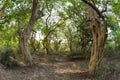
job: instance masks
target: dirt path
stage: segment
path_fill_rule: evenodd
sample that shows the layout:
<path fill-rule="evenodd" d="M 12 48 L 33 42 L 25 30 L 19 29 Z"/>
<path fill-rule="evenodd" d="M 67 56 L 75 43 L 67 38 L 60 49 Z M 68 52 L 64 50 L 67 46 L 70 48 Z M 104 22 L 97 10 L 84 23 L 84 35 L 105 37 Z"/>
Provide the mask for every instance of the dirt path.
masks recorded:
<path fill-rule="evenodd" d="M 32 67 L 17 67 L 13 69 L 4 69 L 1 65 L 0 68 L 0 80 L 96 80 L 87 74 L 86 73 L 86 68 L 88 61 L 83 60 L 69 61 L 65 60 L 62 58 L 55 58 L 53 57 L 49 59 L 49 58 L 39 57 L 41 58 L 35 58 L 36 64 Z"/>
<path fill-rule="evenodd" d="M 82 73 L 86 71 L 86 67 L 85 67 L 87 64 L 86 65 L 87 61 L 86 63 L 82 61 L 61 61 L 61 59 L 57 60 L 51 58 L 50 60 L 46 60 L 45 58 L 40 58 L 38 62 L 38 59 L 36 62 L 37 64 L 32 67 L 17 67 L 13 69 L 5 69 L 2 67 L 0 67 L 0 80 L 84 80 L 86 78 L 87 80 L 86 76 L 79 75 Z"/>

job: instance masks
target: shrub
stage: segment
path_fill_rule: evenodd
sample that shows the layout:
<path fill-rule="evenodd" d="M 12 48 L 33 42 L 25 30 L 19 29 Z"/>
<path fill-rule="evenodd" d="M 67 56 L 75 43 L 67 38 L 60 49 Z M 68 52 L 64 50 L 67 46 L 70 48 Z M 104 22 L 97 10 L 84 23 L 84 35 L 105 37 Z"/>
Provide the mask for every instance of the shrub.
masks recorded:
<path fill-rule="evenodd" d="M 120 49 L 112 48 L 106 48 L 105 51 L 105 56 L 108 57 L 119 56 L 120 54 Z"/>
<path fill-rule="evenodd" d="M 15 61 L 11 60 L 14 59 L 15 59 L 15 55 L 14 50 L 9 46 L 7 46 L 3 48 L 4 49 L 0 51 L 0 61 L 4 66 L 8 68 L 12 67 L 16 65 Z"/>
<path fill-rule="evenodd" d="M 111 63 L 109 62 L 105 59 L 104 59 L 101 64 L 100 68 L 99 68 L 97 72 L 96 70 L 96 73 L 98 80 L 106 80 L 106 76 L 111 74 L 115 74 L 113 73 L 117 70 L 115 69 L 116 67 L 114 63 Z"/>
<path fill-rule="evenodd" d="M 85 58 L 85 54 L 84 54 L 80 52 L 73 52 L 67 55 L 69 56 L 67 57 L 72 58 Z"/>

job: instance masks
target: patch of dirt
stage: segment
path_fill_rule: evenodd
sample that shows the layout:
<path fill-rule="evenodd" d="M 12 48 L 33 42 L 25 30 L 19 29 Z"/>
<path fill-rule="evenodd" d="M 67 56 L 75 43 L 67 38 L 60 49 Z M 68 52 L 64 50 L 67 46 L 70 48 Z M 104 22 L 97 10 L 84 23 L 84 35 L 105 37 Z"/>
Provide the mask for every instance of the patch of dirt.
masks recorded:
<path fill-rule="evenodd" d="M 98 80 L 94 78 L 96 77 L 94 77 L 88 74 L 86 69 L 87 69 L 88 62 L 87 60 L 83 60 L 79 61 L 81 60 L 70 61 L 64 57 L 62 56 L 55 57 L 55 56 L 46 57 L 44 56 L 34 56 L 35 65 L 31 67 L 16 67 L 12 69 L 5 69 L 1 64 L 0 67 L 0 80 Z"/>
<path fill-rule="evenodd" d="M 114 56 L 107 59 L 111 60 L 109 61 L 120 62 L 120 55 L 116 55 L 118 56 Z"/>

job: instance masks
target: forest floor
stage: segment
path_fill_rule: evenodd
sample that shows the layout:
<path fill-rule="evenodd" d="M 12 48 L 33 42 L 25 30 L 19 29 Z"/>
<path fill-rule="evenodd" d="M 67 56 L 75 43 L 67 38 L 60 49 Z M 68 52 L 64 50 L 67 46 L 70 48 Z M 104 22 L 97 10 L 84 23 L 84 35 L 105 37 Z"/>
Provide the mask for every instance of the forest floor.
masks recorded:
<path fill-rule="evenodd" d="M 57 58 L 55 54 L 55 56 L 41 56 L 35 55 L 34 57 L 35 65 L 31 67 L 21 67 L 19 66 L 12 69 L 5 69 L 1 64 L 0 67 L 0 80 L 97 80 L 95 76 L 92 76 L 87 73 L 88 60 L 72 60 L 68 59 L 64 56 L 57 56 Z M 118 76 L 114 78 L 110 78 L 111 76 L 110 74 L 108 78 L 108 79 L 105 80 L 120 80 L 120 72 Z"/>

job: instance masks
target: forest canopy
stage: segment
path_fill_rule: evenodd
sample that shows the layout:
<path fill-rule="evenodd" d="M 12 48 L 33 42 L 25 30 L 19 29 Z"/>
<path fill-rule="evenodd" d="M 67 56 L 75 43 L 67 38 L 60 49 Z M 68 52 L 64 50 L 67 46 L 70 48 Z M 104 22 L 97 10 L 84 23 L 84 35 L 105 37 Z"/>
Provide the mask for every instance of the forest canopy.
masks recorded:
<path fill-rule="evenodd" d="M 12 59 L 7 59 L 11 56 L 13 61 L 17 61 L 18 62 L 23 61 L 26 65 L 31 66 L 35 63 L 33 56 L 34 55 L 38 54 L 42 56 L 43 55 L 66 55 L 70 58 L 82 58 L 87 59 L 89 60 L 88 71 L 90 74 L 94 74 L 99 68 L 102 61 L 104 57 L 120 56 L 120 0 L 0 0 L 0 49 L 1 47 L 0 54 L 0 61 L 7 66 L 12 66 L 9 62 Z"/>

